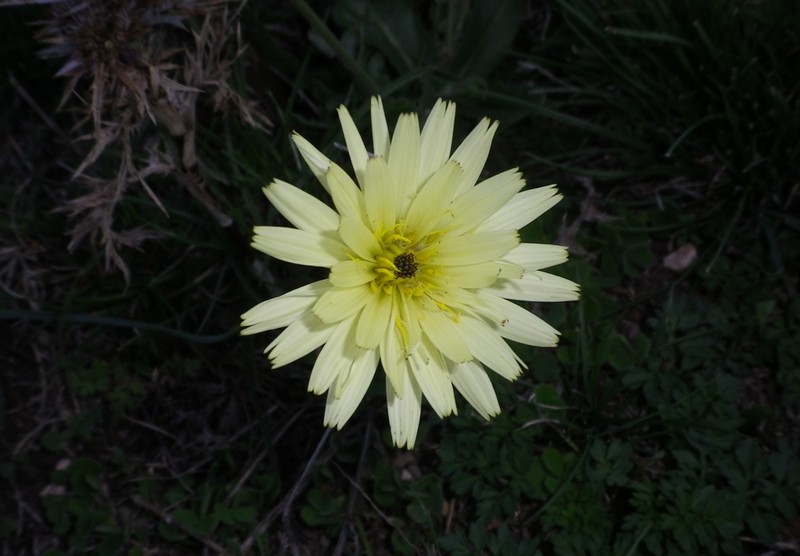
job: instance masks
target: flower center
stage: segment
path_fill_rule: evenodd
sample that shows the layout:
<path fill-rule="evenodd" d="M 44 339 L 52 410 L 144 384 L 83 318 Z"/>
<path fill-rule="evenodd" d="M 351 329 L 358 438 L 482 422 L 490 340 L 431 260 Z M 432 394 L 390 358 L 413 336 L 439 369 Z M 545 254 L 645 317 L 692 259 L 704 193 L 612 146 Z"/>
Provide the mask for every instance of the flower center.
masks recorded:
<path fill-rule="evenodd" d="M 395 257 L 393 262 L 396 268 L 394 272 L 396 278 L 412 278 L 416 275 L 419 265 L 413 252 L 403 253 Z"/>
<path fill-rule="evenodd" d="M 406 296 L 421 296 L 430 288 L 434 287 L 441 270 L 438 266 L 430 264 L 430 260 L 435 250 L 430 244 L 436 236 L 427 236 L 423 238 L 416 238 L 415 232 L 405 229 L 405 223 L 401 222 L 388 229 L 374 233 L 381 248 L 381 253 L 374 258 L 376 278 L 369 284 L 374 292 L 382 291 L 390 295 L 396 287 Z"/>
<path fill-rule="evenodd" d="M 445 232 L 441 230 L 431 232 L 420 237 L 414 231 L 407 229 L 402 220 L 390 228 L 376 231 L 375 236 L 380 247 L 380 253 L 375 256 L 372 261 L 375 278 L 368 284 L 375 294 L 399 295 L 396 299 L 401 308 L 395 318 L 394 325 L 399 332 L 404 350 L 409 350 L 412 339 L 409 330 L 416 328 L 405 320 L 408 316 L 408 309 L 401 307 L 408 303 L 418 303 L 427 310 L 439 310 L 445 312 L 454 320 L 458 320 L 458 312 L 448 304 L 446 299 L 447 281 L 444 269 L 435 262 L 439 240 Z"/>

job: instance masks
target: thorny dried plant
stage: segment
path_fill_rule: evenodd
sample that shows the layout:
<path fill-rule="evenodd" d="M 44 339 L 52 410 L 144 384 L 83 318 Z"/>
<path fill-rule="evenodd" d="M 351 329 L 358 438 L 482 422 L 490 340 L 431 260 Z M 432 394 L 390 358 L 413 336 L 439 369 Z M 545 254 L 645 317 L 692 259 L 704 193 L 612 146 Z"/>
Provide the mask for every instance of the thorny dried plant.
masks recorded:
<path fill-rule="evenodd" d="M 214 110 L 234 109 L 245 123 L 265 131 L 273 124 L 253 103 L 244 99 L 229 83 L 234 63 L 244 51 L 238 28 L 238 17 L 247 0 L 13 0 L 0 6 L 36 3 L 51 4 L 49 20 L 37 22 L 42 26 L 36 37 L 47 46 L 40 52 L 41 57 L 66 59 L 57 76 L 69 78 L 58 109 L 66 107 L 80 114 L 74 130 L 75 141 L 92 140 L 92 146 L 73 173 L 72 179 L 88 188 L 88 193 L 72 199 L 59 209 L 74 220 L 69 249 L 73 249 L 88 237 L 103 245 L 107 269 L 116 265 L 129 280 L 129 270 L 119 251 L 121 247 L 137 247 L 157 234 L 143 227 L 121 231 L 114 228 L 114 210 L 130 185 L 139 183 L 161 211 L 167 211 L 147 182 L 148 175 L 169 174 L 203 204 L 223 226 L 232 222 L 206 190 L 195 148 L 196 112 L 202 100 L 210 100 Z M 110 178 L 87 175 L 87 170 L 104 155 L 117 161 L 117 172 Z M 188 21 L 202 21 L 196 30 L 188 32 Z M 172 153 L 169 145 L 179 142 L 181 154 Z"/>

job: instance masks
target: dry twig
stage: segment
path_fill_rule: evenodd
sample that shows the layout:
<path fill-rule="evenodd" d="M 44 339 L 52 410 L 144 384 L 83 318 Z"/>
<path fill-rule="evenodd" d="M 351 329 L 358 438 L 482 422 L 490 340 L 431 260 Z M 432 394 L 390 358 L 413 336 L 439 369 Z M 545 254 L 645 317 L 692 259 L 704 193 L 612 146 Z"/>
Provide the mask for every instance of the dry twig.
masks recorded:
<path fill-rule="evenodd" d="M 129 279 L 129 270 L 120 252 L 121 248 L 138 248 L 143 242 L 160 236 L 142 228 L 118 231 L 113 213 L 133 183 L 141 185 L 148 197 L 168 216 L 167 209 L 147 181 L 148 176 L 170 174 L 212 213 L 222 227 L 233 222 L 206 189 L 195 145 L 198 107 L 208 98 L 216 112 L 233 107 L 243 122 L 266 131 L 273 125 L 252 102 L 246 100 L 230 86 L 234 62 L 243 54 L 237 20 L 246 1 L 238 2 L 238 8 L 229 10 L 230 0 L 183 0 L 167 1 L 137 0 L 40 0 L 34 3 L 50 4 L 50 17 L 42 22 L 37 37 L 46 46 L 40 53 L 43 58 L 59 58 L 65 61 L 57 75 L 68 79 L 60 105 L 78 114 L 74 142 L 91 141 L 91 146 L 73 172 L 72 179 L 89 191 L 72 199 L 57 210 L 67 213 L 75 223 L 71 233 L 70 250 L 88 239 L 103 245 L 107 268 L 115 266 Z M 119 159 L 114 176 L 89 175 L 89 171 L 102 159 L 113 159 Z M 170 154 L 169 144 L 177 139 L 182 153 L 177 157 Z M 186 32 L 189 20 L 201 20 L 198 31 Z M 0 3 L 4 6 L 30 4 L 22 1 Z M 45 113 L 41 114 L 49 126 L 55 125 Z M 143 151 L 138 142 L 144 138 L 148 148 Z"/>

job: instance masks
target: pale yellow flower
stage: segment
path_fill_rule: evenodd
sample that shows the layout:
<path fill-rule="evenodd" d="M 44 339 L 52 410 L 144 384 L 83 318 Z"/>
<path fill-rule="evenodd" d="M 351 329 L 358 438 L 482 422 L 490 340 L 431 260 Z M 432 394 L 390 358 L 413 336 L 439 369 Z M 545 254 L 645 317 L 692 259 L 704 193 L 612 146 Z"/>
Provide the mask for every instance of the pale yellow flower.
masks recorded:
<path fill-rule="evenodd" d="M 263 190 L 271 203 L 294 227 L 256 226 L 252 245 L 266 254 L 291 263 L 331 269 L 328 277 L 257 305 L 243 315 L 243 335 L 286 327 L 266 349 L 273 367 L 283 366 L 321 347 L 310 376 L 309 390 L 317 394 L 327 393 L 324 425 L 341 428 L 357 408 L 380 365 L 384 370 L 389 419 L 394 444 L 412 448 L 416 438 L 423 394 L 440 418 L 457 412 L 453 386 L 487 420 L 501 411 L 485 367 L 512 381 L 518 377 L 525 365 L 506 343 L 506 339 L 534 346 L 555 346 L 559 332 L 511 300 L 542 302 L 577 300 L 579 286 L 568 280 L 540 270 L 566 261 L 567 248 L 554 245 L 520 243 L 517 231 L 561 200 L 554 185 L 523 191 L 525 182 L 518 170 L 510 170 L 478 182 L 498 123 L 483 119 L 451 155 L 455 104 L 438 100 L 420 133 L 417 114 L 401 114 L 390 139 L 381 99 L 373 97 L 371 107 L 373 147 L 370 154 L 345 106 L 338 111 L 356 181 L 298 134 L 292 137 L 302 156 L 331 197 L 335 209 L 284 181 L 276 180 Z"/>

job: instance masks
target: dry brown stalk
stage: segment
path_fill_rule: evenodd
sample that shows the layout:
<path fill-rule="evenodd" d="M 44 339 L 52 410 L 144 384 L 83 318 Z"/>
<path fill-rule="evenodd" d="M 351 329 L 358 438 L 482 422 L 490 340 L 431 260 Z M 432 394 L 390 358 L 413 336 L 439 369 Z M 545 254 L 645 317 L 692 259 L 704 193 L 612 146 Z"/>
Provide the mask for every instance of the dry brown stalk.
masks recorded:
<path fill-rule="evenodd" d="M 115 228 L 114 210 L 132 185 L 140 185 L 158 208 L 167 213 L 154 188 L 147 183 L 149 175 L 169 175 L 205 206 L 223 227 L 232 221 L 207 190 L 195 144 L 198 109 L 208 100 L 215 111 L 233 109 L 241 120 L 254 127 L 267 131 L 273 125 L 254 103 L 246 100 L 229 85 L 234 63 L 244 53 L 237 21 L 247 0 L 39 0 L 33 3 L 49 3 L 50 18 L 39 23 L 38 39 L 45 45 L 40 56 L 65 60 L 57 75 L 68 79 L 59 107 L 79 114 L 72 135 L 74 142 L 90 141 L 91 146 L 72 173 L 72 181 L 88 190 L 57 209 L 68 214 L 75 223 L 71 233 L 70 250 L 89 238 L 104 249 L 107 268 L 116 267 L 129 279 L 129 271 L 119 248 L 136 247 L 158 235 L 144 227 L 120 231 Z M 91 175 L 90 170 L 116 162 L 116 170 L 109 176 Z M 181 155 L 171 154 L 169 146 L 177 141 Z M 2 6 L 30 4 L 31 1 L 1 2 Z M 196 30 L 188 30 L 191 21 L 198 22 Z"/>

